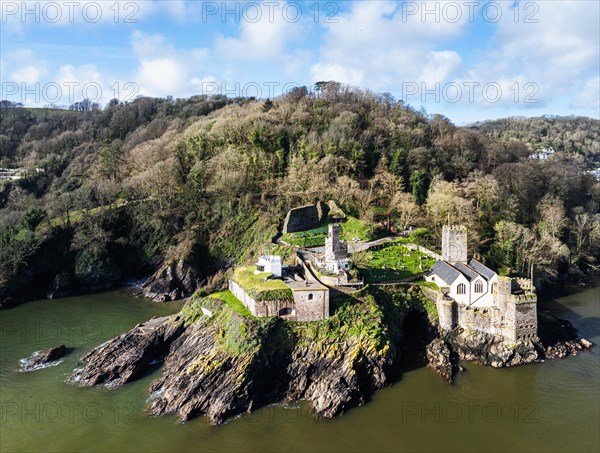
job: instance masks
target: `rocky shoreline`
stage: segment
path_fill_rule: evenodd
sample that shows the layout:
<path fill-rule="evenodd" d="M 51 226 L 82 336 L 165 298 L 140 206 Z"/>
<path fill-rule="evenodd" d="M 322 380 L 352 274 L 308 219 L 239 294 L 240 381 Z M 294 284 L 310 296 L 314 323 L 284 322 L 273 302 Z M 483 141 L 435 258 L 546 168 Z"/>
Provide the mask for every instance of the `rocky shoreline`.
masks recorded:
<path fill-rule="evenodd" d="M 502 338 L 475 331 L 468 331 L 458 328 L 453 331 L 441 333 L 440 337 L 431 342 L 427 348 L 427 365 L 449 382 L 453 382 L 454 376 L 463 368 L 458 364 L 458 360 L 471 361 L 496 368 L 518 366 L 533 363 L 541 362 L 547 359 L 564 358 L 570 355 L 576 355 L 581 352 L 592 347 L 592 343 L 586 339 L 578 337 L 576 330 L 569 321 L 557 318 L 546 312 L 542 312 L 538 314 L 539 332 L 539 338 L 534 341 L 523 341 L 515 344 L 508 342 Z"/>
<path fill-rule="evenodd" d="M 362 335 L 349 335 L 344 338 L 325 338 L 325 323 L 306 333 L 299 323 L 292 325 L 278 318 L 260 319 L 244 318 L 217 299 L 205 298 L 201 302 L 192 301 L 177 315 L 154 319 L 96 348 L 81 359 L 84 365 L 71 376 L 70 380 L 84 386 L 100 385 L 120 386 L 142 375 L 153 361 L 163 360 L 164 374 L 149 388 L 153 399 L 149 410 L 153 415 L 177 414 L 182 422 L 200 414 L 207 415 L 212 423 L 219 424 L 232 417 L 265 405 L 286 400 L 308 399 L 318 417 L 332 417 L 365 402 L 373 391 L 393 382 L 394 372 L 391 365 L 396 362 L 396 348 L 387 340 L 379 343 Z"/>
<path fill-rule="evenodd" d="M 149 389 L 151 396 L 150 412 L 154 415 L 176 414 L 182 422 L 199 415 L 206 415 L 214 425 L 266 405 L 283 401 L 308 400 L 316 417 L 333 417 L 367 402 L 374 391 L 396 382 L 402 354 L 408 348 L 414 348 L 432 368 L 450 383 L 461 369 L 458 359 L 469 360 L 494 367 L 519 365 L 579 352 L 587 347 L 585 340 L 578 340 L 571 324 L 545 314 L 541 320 L 541 341 L 508 345 L 499 338 L 471 332 L 437 332 L 434 316 L 419 301 L 425 300 L 418 290 L 398 292 L 384 302 L 369 295 L 342 308 L 326 320 L 308 323 L 291 323 L 278 318 L 245 318 L 218 299 L 209 297 L 202 299 L 192 298 L 179 314 L 153 319 L 96 348 L 81 359 L 83 367 L 75 371 L 70 380 L 84 386 L 105 385 L 113 387 L 123 385 L 143 375 L 157 362 L 162 362 L 163 374 Z M 421 321 L 406 318 L 418 313 Z"/>

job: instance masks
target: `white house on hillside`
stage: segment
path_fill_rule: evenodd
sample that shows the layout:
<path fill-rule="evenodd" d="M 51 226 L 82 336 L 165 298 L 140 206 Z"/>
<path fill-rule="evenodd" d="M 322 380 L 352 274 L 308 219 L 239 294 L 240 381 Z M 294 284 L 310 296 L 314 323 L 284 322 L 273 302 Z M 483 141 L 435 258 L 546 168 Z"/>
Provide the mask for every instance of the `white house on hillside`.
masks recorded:
<path fill-rule="evenodd" d="M 256 264 L 256 274 L 263 272 L 268 272 L 272 273 L 274 277 L 282 277 L 282 261 L 280 256 L 272 255 L 265 255 L 261 256 Z"/>

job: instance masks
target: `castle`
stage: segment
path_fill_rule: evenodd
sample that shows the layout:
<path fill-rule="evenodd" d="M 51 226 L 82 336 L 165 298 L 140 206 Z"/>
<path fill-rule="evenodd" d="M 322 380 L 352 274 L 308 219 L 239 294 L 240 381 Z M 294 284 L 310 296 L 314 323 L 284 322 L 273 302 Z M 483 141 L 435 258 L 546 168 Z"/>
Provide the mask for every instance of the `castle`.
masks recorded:
<path fill-rule="evenodd" d="M 436 304 L 441 328 L 446 331 L 459 327 L 469 330 L 475 330 L 503 337 L 512 342 L 537 339 L 537 298 L 534 287 L 528 279 L 503 277 L 473 258 L 469 260 L 467 254 L 467 229 L 461 226 L 444 226 L 442 232 L 442 258 L 436 262 L 425 277 L 427 281 L 436 283 L 440 289 Z"/>
<path fill-rule="evenodd" d="M 240 300 L 253 316 L 262 317 L 275 316 L 294 321 L 315 321 L 329 317 L 329 289 L 316 279 L 299 258 L 296 266 L 282 266 L 281 256 L 266 255 L 260 257 L 254 267 L 238 267 L 229 281 L 228 288 L 235 297 Z"/>

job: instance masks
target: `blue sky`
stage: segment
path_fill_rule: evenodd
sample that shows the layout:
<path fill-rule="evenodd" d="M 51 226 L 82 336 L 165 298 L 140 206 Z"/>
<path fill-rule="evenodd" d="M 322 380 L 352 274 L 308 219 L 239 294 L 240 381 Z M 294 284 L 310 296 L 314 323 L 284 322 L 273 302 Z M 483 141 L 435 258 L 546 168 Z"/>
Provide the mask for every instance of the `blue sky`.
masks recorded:
<path fill-rule="evenodd" d="M 138 95 L 186 97 L 196 94 L 222 92 L 233 95 L 278 95 L 293 85 L 311 85 L 320 80 L 334 80 L 378 92 L 387 92 L 417 108 L 446 115 L 458 124 L 485 119 L 517 115 L 530 116 L 545 114 L 600 116 L 600 2 L 592 1 L 431 1 L 285 2 L 281 1 L 249 2 L 108 1 L 34 2 L 1 0 L 0 61 L 1 97 L 31 105 L 67 104 L 87 96 L 103 103 L 116 96 L 126 100 Z"/>

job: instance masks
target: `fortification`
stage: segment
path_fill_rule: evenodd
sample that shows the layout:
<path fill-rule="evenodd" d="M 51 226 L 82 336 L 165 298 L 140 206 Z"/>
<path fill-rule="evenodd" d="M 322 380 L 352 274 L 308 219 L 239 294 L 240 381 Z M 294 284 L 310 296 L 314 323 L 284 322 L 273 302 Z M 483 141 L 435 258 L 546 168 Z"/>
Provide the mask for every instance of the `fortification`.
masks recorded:
<path fill-rule="evenodd" d="M 449 262 L 467 262 L 467 229 L 463 226 L 443 226 L 442 233 L 442 260 Z"/>
<path fill-rule="evenodd" d="M 254 273 L 254 267 L 246 268 L 236 268 L 227 288 L 234 294 L 254 316 L 261 317 L 275 316 L 295 321 L 313 321 L 327 318 L 329 314 L 329 289 L 313 278 L 305 267 L 300 274 L 291 269 L 287 269 L 282 279 L 275 279 L 270 272 Z"/>
<path fill-rule="evenodd" d="M 327 217 L 329 209 L 325 203 L 319 202 L 315 205 L 310 205 L 294 208 L 288 211 L 284 222 L 283 233 L 290 233 L 307 230 L 316 227 L 321 221 Z"/>
<path fill-rule="evenodd" d="M 458 327 L 467 330 L 472 330 L 503 337 L 512 342 L 535 340 L 537 336 L 537 298 L 534 287 L 529 279 L 503 277 L 476 260 L 467 258 L 467 231 L 464 227 L 444 226 L 442 233 L 442 260 L 438 260 L 426 276 L 426 280 L 437 284 L 440 288 L 436 302 L 441 330 L 452 330 Z"/>

